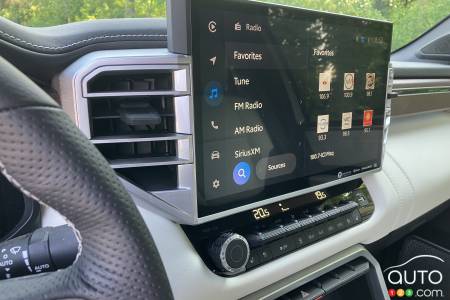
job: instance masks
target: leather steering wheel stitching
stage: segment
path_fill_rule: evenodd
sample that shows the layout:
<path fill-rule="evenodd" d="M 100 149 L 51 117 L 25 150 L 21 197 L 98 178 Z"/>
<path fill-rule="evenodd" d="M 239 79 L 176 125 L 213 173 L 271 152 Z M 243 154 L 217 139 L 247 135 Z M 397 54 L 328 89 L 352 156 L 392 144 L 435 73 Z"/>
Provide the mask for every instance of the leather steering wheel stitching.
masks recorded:
<path fill-rule="evenodd" d="M 56 103 L 30 80 L 2 58 L 0 58 L 0 168 L 2 173 L 15 185 L 28 196 L 55 209 L 65 216 L 76 230 L 83 246 L 75 263 L 69 268 L 52 273 L 7 280 L 0 284 L 0 294 L 6 299 L 173 299 L 165 270 L 153 240 L 137 208 L 106 161 L 92 144 L 83 136 L 75 125 Z"/>

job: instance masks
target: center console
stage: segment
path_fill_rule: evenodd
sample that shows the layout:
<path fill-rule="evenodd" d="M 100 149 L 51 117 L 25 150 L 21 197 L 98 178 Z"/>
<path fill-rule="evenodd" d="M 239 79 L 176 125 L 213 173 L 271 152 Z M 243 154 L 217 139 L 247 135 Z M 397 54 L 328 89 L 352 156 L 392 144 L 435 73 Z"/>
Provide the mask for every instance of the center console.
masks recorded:
<path fill-rule="evenodd" d="M 231 0 L 214 2 L 203 0 L 168 1 L 169 21 L 168 35 L 169 51 L 192 57 L 192 76 L 195 160 L 195 179 L 194 196 L 196 225 L 184 225 L 184 230 L 207 266 L 215 273 L 224 276 L 235 276 L 357 225 L 371 217 L 375 207 L 360 177 L 381 170 L 389 113 L 387 95 L 388 87 L 392 24 L 384 22 L 248 1 Z"/>
<path fill-rule="evenodd" d="M 389 65 L 392 23 L 252 1 L 228 0 L 168 0 L 168 48 L 99 51 L 88 54 L 68 67 L 54 83 L 62 98 L 62 106 L 82 131 L 107 159 L 135 200 L 152 232 L 168 273 L 174 282 L 174 293 L 181 297 L 189 293 L 191 299 L 212 298 L 218 289 L 228 292 L 221 298 L 241 298 L 285 278 L 370 239 L 366 232 L 376 235 L 377 228 L 390 217 L 383 206 L 389 204 L 382 199 L 375 205 L 362 179 L 372 188 L 368 175 L 381 170 L 390 116 L 390 101 L 387 96 L 392 90 L 393 75 Z M 297 292 L 310 291 L 309 281 L 326 282 L 321 273 L 308 281 L 302 280 L 268 299 L 291 296 Z M 333 265 L 340 274 L 349 268 L 334 264 L 334 259 L 326 267 Z M 368 253 L 359 254 L 341 262 L 346 264 Z M 371 257 L 368 268 L 372 270 L 378 265 Z M 319 291 L 331 291 L 322 284 L 315 284 Z M 200 281 L 205 288 L 197 290 Z M 363 274 L 373 274 L 365 268 Z"/>
<path fill-rule="evenodd" d="M 208 267 L 217 274 L 225 276 L 234 276 L 262 265 L 298 249 L 304 248 L 325 238 L 357 225 L 370 218 L 374 211 L 374 205 L 368 192 L 360 179 L 290 199 L 273 204 L 257 208 L 204 224 L 195 226 L 184 226 L 183 228 Z"/>

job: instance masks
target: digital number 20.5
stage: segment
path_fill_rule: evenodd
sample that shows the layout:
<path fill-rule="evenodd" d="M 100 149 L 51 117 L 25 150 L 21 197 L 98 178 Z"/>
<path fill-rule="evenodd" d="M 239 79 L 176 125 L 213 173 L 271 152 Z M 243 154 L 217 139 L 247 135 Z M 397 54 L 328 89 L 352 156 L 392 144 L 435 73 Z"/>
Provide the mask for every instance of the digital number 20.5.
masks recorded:
<path fill-rule="evenodd" d="M 262 208 L 257 208 L 259 209 L 255 209 L 251 212 L 253 212 L 253 215 L 256 220 L 264 219 L 270 217 L 270 213 L 268 209 Z"/>

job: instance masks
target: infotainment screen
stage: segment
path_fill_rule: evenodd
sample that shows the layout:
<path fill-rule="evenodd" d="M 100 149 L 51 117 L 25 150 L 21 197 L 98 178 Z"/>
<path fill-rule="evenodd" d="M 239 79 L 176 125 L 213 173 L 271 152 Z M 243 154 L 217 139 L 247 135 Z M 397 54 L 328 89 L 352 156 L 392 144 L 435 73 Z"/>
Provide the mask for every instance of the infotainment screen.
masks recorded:
<path fill-rule="evenodd" d="M 388 66 L 391 46 L 392 24 L 384 22 L 249 1 L 219 0 L 192 0 L 190 10 L 192 26 L 191 37 L 193 72 L 198 213 L 200 217 L 269 199 L 275 200 L 308 192 L 315 188 L 339 181 L 349 180 L 381 168 Z"/>

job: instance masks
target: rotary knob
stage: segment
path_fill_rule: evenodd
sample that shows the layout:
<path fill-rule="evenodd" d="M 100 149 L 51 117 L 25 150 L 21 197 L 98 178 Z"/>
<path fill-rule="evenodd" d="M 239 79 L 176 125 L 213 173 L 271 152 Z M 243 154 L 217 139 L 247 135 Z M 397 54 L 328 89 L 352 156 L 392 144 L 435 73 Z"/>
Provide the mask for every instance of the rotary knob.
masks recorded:
<path fill-rule="evenodd" d="M 209 251 L 210 256 L 216 266 L 220 271 L 235 274 L 244 271 L 249 258 L 250 252 L 249 244 L 246 239 L 242 236 L 238 234 L 234 233 L 224 233 L 217 238 L 211 245 Z"/>

